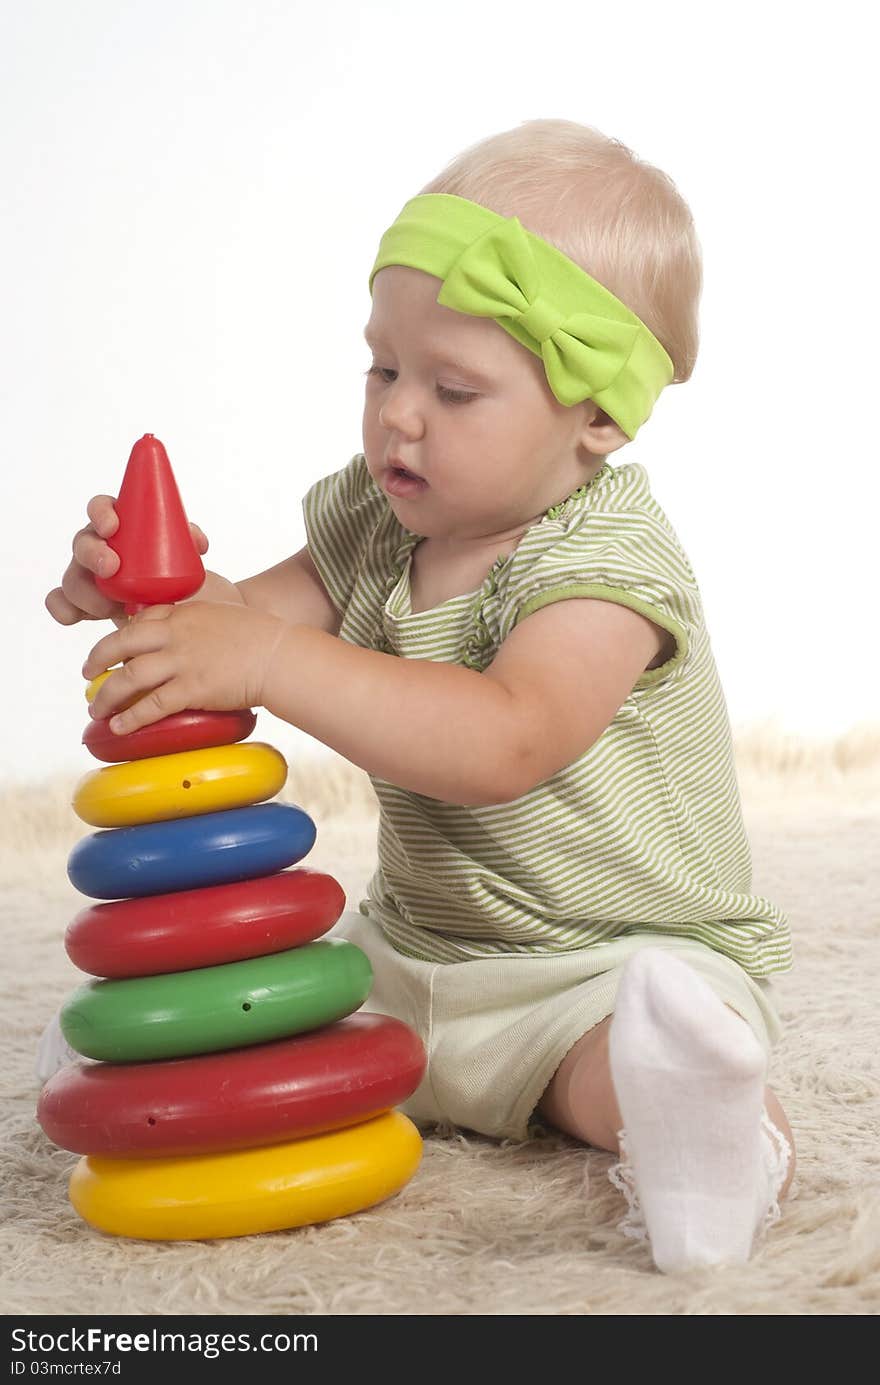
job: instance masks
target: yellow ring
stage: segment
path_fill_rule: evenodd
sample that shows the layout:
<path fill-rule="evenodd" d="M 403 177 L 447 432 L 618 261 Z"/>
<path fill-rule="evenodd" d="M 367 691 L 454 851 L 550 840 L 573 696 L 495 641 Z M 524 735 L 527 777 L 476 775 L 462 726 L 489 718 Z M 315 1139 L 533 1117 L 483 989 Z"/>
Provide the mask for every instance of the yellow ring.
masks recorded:
<path fill-rule="evenodd" d="M 98 675 L 88 683 L 85 689 L 85 698 L 90 705 L 94 700 L 103 683 L 109 678 L 110 674 L 120 667 L 121 665 L 105 671 Z"/>
<path fill-rule="evenodd" d="M 421 1159 L 422 1141 L 416 1126 L 399 1111 L 392 1110 L 364 1123 L 309 1138 L 252 1149 L 188 1157 L 139 1159 L 84 1156 L 75 1167 L 69 1185 L 70 1199 L 77 1214 L 98 1230 L 115 1235 L 152 1240 L 211 1239 L 261 1233 L 331 1220 L 368 1208 L 398 1192 L 414 1174 Z"/>
<path fill-rule="evenodd" d="M 116 764 L 88 773 L 77 784 L 71 806 L 82 820 L 97 827 L 119 827 L 161 821 L 251 805 L 273 797 L 285 783 L 288 765 L 280 752 L 265 743 L 255 742 L 184 751 Z"/>
<path fill-rule="evenodd" d="M 101 688 L 111 674 L 125 666 L 121 664 L 112 667 L 98 675 L 88 683 L 85 689 L 85 700 L 90 704 L 94 701 Z M 128 701 L 120 705 L 116 710 L 121 711 L 126 710 L 141 698 L 142 693 L 137 693 Z"/>

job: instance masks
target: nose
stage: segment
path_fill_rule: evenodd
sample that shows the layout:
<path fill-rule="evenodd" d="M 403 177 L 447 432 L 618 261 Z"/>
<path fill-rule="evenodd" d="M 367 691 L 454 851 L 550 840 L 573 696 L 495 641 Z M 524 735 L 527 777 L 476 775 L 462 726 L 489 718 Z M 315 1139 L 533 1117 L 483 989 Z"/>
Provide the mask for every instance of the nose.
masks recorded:
<path fill-rule="evenodd" d="M 387 385 L 378 416 L 381 426 L 390 432 L 394 432 L 406 438 L 418 438 L 421 434 L 423 425 L 414 390 L 402 387 L 399 379 Z"/>

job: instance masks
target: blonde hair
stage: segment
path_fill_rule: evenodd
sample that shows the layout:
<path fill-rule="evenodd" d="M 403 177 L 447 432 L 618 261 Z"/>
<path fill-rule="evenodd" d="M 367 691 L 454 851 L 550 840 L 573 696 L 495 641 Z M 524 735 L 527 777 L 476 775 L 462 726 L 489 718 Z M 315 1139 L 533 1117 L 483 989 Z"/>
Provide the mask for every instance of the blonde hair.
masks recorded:
<path fill-rule="evenodd" d="M 458 154 L 420 192 L 460 195 L 505 216 L 516 215 L 525 228 L 552 243 L 629 307 L 661 342 L 674 363 L 674 383 L 688 381 L 694 369 L 699 342 L 698 307 L 702 284 L 701 252 L 691 212 L 669 175 L 639 159 L 628 147 L 593 128 L 562 119 L 538 119 L 481 140 Z"/>

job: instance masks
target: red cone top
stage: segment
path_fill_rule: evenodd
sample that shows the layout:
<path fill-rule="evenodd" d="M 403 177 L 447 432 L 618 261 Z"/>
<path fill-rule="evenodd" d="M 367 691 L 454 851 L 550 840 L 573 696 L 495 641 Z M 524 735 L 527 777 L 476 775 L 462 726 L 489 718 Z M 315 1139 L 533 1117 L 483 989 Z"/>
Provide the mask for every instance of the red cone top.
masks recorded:
<path fill-rule="evenodd" d="M 205 578 L 204 569 L 192 536 L 165 448 L 152 434 L 147 434 L 133 445 L 115 508 L 119 519 L 119 527 L 107 543 L 120 557 L 120 568 L 110 578 L 95 578 L 97 588 L 111 600 L 124 602 L 128 615 L 145 606 L 180 601 L 198 591 Z"/>

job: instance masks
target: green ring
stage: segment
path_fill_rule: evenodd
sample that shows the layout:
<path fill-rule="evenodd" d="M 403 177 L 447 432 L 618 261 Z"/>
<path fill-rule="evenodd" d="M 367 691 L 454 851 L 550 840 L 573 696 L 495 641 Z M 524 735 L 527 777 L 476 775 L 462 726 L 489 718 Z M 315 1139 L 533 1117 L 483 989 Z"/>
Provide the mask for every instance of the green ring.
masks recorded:
<path fill-rule="evenodd" d="M 314 1029 L 353 1013 L 367 997 L 372 985 L 372 969 L 364 951 L 346 940 L 320 940 L 278 953 L 227 964 L 155 976 L 89 982 L 75 991 L 64 1005 L 60 1019 L 62 1032 L 70 1047 L 85 1057 L 112 1062 L 145 1061 L 244 1047 Z"/>

